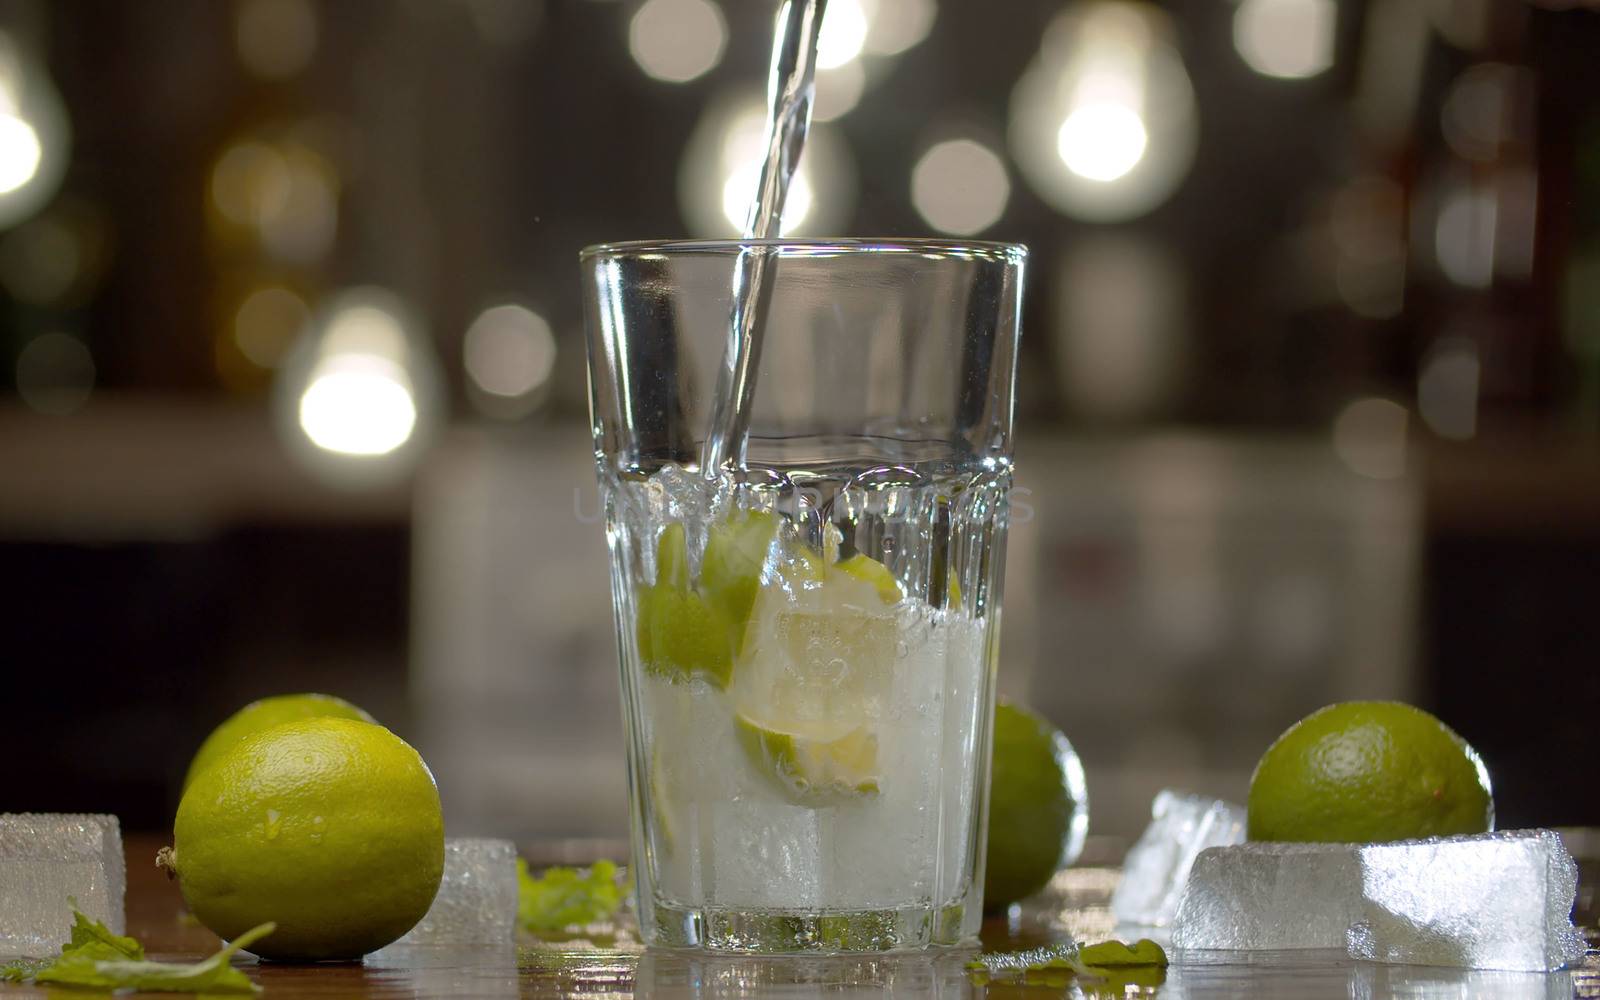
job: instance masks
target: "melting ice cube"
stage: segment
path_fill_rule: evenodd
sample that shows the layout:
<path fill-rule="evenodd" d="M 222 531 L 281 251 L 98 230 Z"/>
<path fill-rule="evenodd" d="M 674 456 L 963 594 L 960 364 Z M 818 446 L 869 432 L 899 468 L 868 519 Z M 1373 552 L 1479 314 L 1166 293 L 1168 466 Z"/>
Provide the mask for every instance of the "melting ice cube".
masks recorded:
<path fill-rule="evenodd" d="M 430 945 L 482 946 L 507 944 L 513 941 L 518 905 L 517 853 L 514 844 L 505 840 L 466 838 L 448 838 L 445 844 L 445 866 L 440 888 L 428 912 L 416 926 L 397 942 L 395 946 Z"/>
<path fill-rule="evenodd" d="M 100 920 L 118 934 L 124 931 L 125 865 L 119 823 L 115 816 L 76 814 L 0 814 L 0 956 L 46 957 L 55 954 L 69 939 L 72 921 L 70 897 L 87 916 Z"/>
<path fill-rule="evenodd" d="M 1165 926 L 1171 922 L 1195 858 L 1206 848 L 1244 843 L 1246 816 L 1244 808 L 1219 800 L 1163 789 L 1152 803 L 1152 821 L 1126 857 L 1123 877 L 1114 893 L 1111 906 L 1118 923 L 1146 926 Z"/>
<path fill-rule="evenodd" d="M 1180 949 L 1343 949 L 1356 958 L 1370 961 L 1540 972 L 1582 959 L 1585 945 L 1569 920 L 1576 888 L 1576 866 L 1555 833 L 1535 830 L 1376 844 L 1310 844 L 1254 843 L 1205 851 L 1197 859 L 1176 915 L 1172 941 Z"/>

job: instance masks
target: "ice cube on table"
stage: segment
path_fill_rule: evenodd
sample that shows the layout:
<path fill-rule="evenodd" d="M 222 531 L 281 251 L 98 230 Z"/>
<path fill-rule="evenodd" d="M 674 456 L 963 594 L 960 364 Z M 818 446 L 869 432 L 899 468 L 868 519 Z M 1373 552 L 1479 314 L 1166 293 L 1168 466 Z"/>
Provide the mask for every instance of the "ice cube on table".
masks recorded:
<path fill-rule="evenodd" d="M 1112 896 L 1111 909 L 1118 923 L 1158 928 L 1170 924 L 1195 858 L 1206 848 L 1244 843 L 1246 836 L 1246 809 L 1221 800 L 1169 790 L 1162 790 L 1152 802 L 1152 820 L 1125 859 L 1123 877 Z"/>
<path fill-rule="evenodd" d="M 445 861 L 442 882 L 429 911 L 419 923 L 391 947 L 426 945 L 489 946 L 513 942 L 518 906 L 517 852 L 514 844 L 505 840 L 473 838 L 448 838 L 445 843 Z"/>
<path fill-rule="evenodd" d="M 1360 878 L 1359 845 L 1255 842 L 1205 850 L 1196 859 L 1173 919 L 1172 943 L 1175 948 L 1233 950 L 1344 949 L 1346 931 L 1360 916 Z"/>
<path fill-rule="evenodd" d="M 1378 845 L 1363 849 L 1361 869 L 1363 904 L 1360 919 L 1351 926 L 1347 938 L 1350 957 L 1377 962 L 1518 971 L 1548 971 L 1583 959 L 1587 947 L 1570 919 L 1577 886 L 1577 867 L 1557 834 L 1548 830 L 1510 832 L 1473 837 Z"/>
<path fill-rule="evenodd" d="M 1555 833 L 1535 830 L 1372 844 L 1255 843 L 1207 850 L 1197 858 L 1175 919 L 1171 941 L 1177 949 L 1273 950 L 1278 949 L 1340 949 L 1355 958 L 1373 961 L 1516 971 L 1545 971 L 1582 959 L 1585 946 L 1569 920 L 1576 887 L 1576 867 Z"/>
<path fill-rule="evenodd" d="M 69 940 L 72 921 L 71 899 L 85 913 L 121 935 L 124 929 L 125 864 L 119 822 L 115 816 L 79 814 L 5 814 L 0 814 L 0 957 L 46 957 L 54 955 Z"/>

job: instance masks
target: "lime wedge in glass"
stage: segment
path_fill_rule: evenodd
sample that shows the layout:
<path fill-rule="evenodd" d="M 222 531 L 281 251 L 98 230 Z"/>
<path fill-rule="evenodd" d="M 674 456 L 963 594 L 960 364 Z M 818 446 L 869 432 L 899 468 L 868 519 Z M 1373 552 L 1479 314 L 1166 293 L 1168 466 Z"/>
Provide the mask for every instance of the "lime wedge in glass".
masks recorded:
<path fill-rule="evenodd" d="M 735 651 L 742 645 L 744 632 L 760 588 L 762 574 L 779 527 L 779 516 L 770 511 L 741 511 L 710 528 L 702 560 L 700 578 L 701 589 L 709 603 L 724 615 L 731 630 Z"/>
<path fill-rule="evenodd" d="M 878 794 L 878 738 L 863 726 L 842 732 L 823 726 L 782 727 L 740 715 L 736 719 L 736 731 L 741 745 L 750 761 L 787 798 L 799 805 L 816 806 L 835 805 Z"/>
<path fill-rule="evenodd" d="M 689 587 L 687 547 L 684 526 L 676 523 L 665 526 L 657 542 L 656 581 L 636 594 L 637 641 L 640 657 L 648 672 L 680 681 L 698 675 L 720 688 L 728 685 L 733 666 L 732 628 L 725 614 L 715 605 Z"/>
<path fill-rule="evenodd" d="M 884 604 L 897 604 L 903 596 L 898 581 L 884 564 L 863 554 L 859 553 L 835 564 L 833 568 L 855 579 L 871 584 Z"/>

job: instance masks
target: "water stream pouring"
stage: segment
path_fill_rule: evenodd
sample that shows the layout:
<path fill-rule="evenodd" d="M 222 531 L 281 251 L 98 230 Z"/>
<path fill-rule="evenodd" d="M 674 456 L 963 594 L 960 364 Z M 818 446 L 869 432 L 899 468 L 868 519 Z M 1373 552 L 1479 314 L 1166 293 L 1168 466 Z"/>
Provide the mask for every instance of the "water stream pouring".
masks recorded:
<path fill-rule="evenodd" d="M 765 240 L 777 237 L 789 186 L 800 158 L 811 119 L 818 42 L 826 0 L 784 0 L 777 17 L 769 78 L 769 112 L 766 131 L 766 153 L 742 234 L 746 240 Z M 719 373 L 710 426 L 702 448 L 700 466 L 702 475 L 714 480 L 728 465 L 739 466 L 744 462 L 755 379 L 775 271 L 776 248 L 769 246 L 745 246 L 736 257 L 728 338 Z"/>

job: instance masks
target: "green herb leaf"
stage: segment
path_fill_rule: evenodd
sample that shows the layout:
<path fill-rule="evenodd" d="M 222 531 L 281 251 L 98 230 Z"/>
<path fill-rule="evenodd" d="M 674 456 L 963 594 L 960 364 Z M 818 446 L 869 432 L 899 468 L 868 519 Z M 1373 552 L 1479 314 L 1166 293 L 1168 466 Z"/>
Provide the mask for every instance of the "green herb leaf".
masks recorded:
<path fill-rule="evenodd" d="M 599 861 L 587 870 L 563 867 L 548 868 L 540 878 L 530 875 L 525 861 L 518 858 L 519 895 L 519 923 L 531 932 L 551 932 L 606 920 L 614 916 L 626 897 L 627 887 L 617 881 L 618 865 L 609 861 Z"/>
<path fill-rule="evenodd" d="M 144 960 L 144 948 L 135 938 L 113 934 L 103 923 L 87 916 L 73 905 L 74 922 L 69 943 L 63 950 L 62 957 L 73 955 L 82 955 L 98 960 Z"/>
<path fill-rule="evenodd" d="M 36 982 L 92 988 L 204 993 L 210 994 L 233 993 L 253 994 L 261 991 L 244 973 L 228 964 L 233 954 L 272 932 L 276 924 L 267 923 L 247 931 L 210 958 L 197 963 L 169 963 L 126 959 L 96 959 L 90 949 L 68 950 L 54 963 L 38 971 L 34 977 Z"/>

